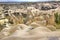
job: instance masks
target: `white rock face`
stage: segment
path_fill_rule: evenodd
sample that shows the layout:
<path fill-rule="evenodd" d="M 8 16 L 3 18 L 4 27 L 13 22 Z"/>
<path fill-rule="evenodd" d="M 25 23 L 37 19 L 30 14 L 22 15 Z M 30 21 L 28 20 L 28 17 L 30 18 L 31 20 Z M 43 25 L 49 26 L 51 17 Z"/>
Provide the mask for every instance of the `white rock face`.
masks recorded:
<path fill-rule="evenodd" d="M 31 26 L 28 26 L 24 24 L 20 24 L 15 27 L 16 28 L 12 27 L 7 27 L 2 30 L 0 34 L 1 34 L 0 37 L 1 38 L 5 37 L 9 35 L 20 36 L 27 35 L 36 34 L 44 31 L 45 32 L 50 32 L 50 30 L 48 28 L 40 26 L 42 27 L 39 27 L 39 23 L 38 25 L 37 23 L 35 27 L 34 25 L 36 24 L 33 24 L 32 22 Z M 36 29 L 36 27 L 37 27 L 37 28 Z M 12 34 L 11 35 L 11 33 L 12 33 Z M 4 37 L 1 37 L 2 36 Z"/>
<path fill-rule="evenodd" d="M 60 34 L 60 32 L 58 31 L 51 32 L 50 30 L 50 32 L 46 31 L 50 29 L 48 29 L 43 27 L 39 27 L 35 29 L 34 29 L 29 32 L 25 31 L 22 31 L 18 30 L 11 35 L 0 40 L 49 40 L 49 37 L 52 37 L 50 38 L 55 37 L 59 37 L 60 35 L 57 34 Z"/>
<path fill-rule="evenodd" d="M 48 29 L 47 27 L 40 25 L 34 22 L 30 25 L 28 26 L 24 24 L 20 24 L 15 27 L 16 29 L 15 29 L 15 32 L 12 33 L 11 35 L 8 36 L 5 36 L 6 35 L 0 34 L 0 37 L 1 39 L 0 40 L 48 40 L 48 38 L 47 37 L 55 37 L 56 36 L 56 37 L 59 37 L 60 35 L 59 34 L 60 34 L 60 32 L 59 31 L 54 31 L 53 33 L 50 29 Z M 36 25 L 35 27 L 37 27 L 35 28 L 32 25 Z M 10 32 L 7 29 L 8 33 Z M 12 30 L 12 29 L 9 29 Z M 37 25 L 36 24 L 37 24 Z M 1 36 L 2 35 L 2 36 Z M 4 37 L 3 37 L 4 36 Z"/>

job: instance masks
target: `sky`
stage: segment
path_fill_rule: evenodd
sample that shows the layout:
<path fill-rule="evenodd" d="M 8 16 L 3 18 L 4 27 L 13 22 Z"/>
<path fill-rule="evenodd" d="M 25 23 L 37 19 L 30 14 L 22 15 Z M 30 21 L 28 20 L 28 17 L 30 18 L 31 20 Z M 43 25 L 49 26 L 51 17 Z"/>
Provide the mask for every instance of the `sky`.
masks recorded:
<path fill-rule="evenodd" d="M 0 2 L 34 2 L 45 1 L 59 1 L 57 0 L 0 0 Z"/>

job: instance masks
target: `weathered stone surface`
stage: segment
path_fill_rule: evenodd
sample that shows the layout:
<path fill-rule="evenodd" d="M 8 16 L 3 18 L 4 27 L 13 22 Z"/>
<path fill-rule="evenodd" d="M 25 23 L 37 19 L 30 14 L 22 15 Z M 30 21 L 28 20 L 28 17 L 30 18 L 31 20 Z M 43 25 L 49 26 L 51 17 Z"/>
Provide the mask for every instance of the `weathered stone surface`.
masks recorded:
<path fill-rule="evenodd" d="M 0 40 L 51 40 L 56 38 L 56 40 L 58 40 L 57 36 L 58 37 L 60 38 L 60 31 L 56 31 L 58 30 L 53 26 L 55 22 L 54 15 L 54 13 L 59 12 L 60 14 L 60 9 L 59 11 L 60 7 L 59 3 L 55 4 L 51 3 L 22 3 L 20 4 L 16 4 L 10 5 L 12 4 L 8 5 L 4 4 L 0 5 L 0 13 L 2 17 L 1 19 L 0 17 L 0 24 L 2 24 L 2 25 L 7 22 L 9 23 L 6 23 L 11 25 L 5 25 L 7 26 L 3 29 L 2 30 L 0 33 Z M 4 19 L 6 19 L 10 20 L 8 21 Z M 2 21 L 3 18 L 4 21 Z M 16 5 L 17 5 L 17 6 L 16 7 Z M 3 17 L 3 15 L 4 15 L 4 16 Z M 59 38 L 59 40 L 60 40 L 60 39 Z"/>

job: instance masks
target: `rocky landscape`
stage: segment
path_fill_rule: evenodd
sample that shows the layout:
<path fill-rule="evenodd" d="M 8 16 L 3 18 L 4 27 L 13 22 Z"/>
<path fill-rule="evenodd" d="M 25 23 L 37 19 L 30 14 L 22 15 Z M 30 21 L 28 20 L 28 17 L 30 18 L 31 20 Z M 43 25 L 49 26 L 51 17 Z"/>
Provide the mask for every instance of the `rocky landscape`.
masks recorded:
<path fill-rule="evenodd" d="M 34 3 L 29 2 L 28 3 L 24 3 L 12 4 L 0 4 L 0 40 L 53 40 L 51 39 L 56 40 L 60 40 L 60 2 L 32 2 Z"/>

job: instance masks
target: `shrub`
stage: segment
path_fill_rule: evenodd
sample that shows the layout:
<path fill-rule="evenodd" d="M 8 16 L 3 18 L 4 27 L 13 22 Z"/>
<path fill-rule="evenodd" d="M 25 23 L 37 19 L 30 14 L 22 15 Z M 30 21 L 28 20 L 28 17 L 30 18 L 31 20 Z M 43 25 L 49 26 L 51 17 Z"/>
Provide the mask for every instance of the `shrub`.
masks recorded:
<path fill-rule="evenodd" d="M 58 20 L 59 25 L 60 23 L 60 15 L 59 13 Z"/>
<path fill-rule="evenodd" d="M 54 14 L 55 16 L 55 21 L 58 25 L 59 21 L 58 23 L 59 19 L 58 16 L 59 18 L 58 12 Z"/>

